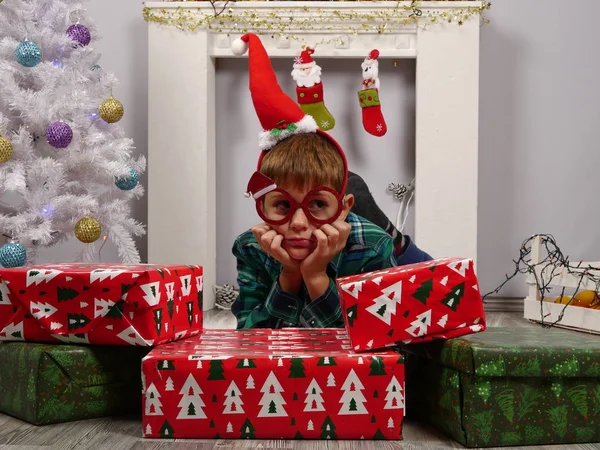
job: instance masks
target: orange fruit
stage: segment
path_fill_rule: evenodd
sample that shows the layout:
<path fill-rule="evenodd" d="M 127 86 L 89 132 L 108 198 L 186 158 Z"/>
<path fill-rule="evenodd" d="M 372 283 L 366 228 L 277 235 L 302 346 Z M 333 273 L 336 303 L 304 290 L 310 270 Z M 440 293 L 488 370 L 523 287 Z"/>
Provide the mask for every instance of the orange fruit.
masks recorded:
<path fill-rule="evenodd" d="M 571 297 L 569 296 L 560 296 L 559 298 L 558 296 L 554 302 L 554 303 L 563 304 L 569 304 L 570 301 L 571 301 Z M 573 304 L 572 301 L 570 304 Z"/>
<path fill-rule="evenodd" d="M 598 301 L 598 295 L 595 291 L 589 290 L 585 290 L 583 291 L 577 292 L 573 298 L 573 305 L 583 307 L 591 307 L 593 302 L 594 306 Z"/>

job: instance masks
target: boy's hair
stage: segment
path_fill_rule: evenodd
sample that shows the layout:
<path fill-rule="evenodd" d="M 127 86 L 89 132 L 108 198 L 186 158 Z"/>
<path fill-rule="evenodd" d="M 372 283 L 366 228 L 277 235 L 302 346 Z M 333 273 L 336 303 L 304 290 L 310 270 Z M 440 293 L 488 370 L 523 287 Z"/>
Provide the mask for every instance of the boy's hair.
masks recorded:
<path fill-rule="evenodd" d="M 323 185 L 328 185 L 340 192 L 343 186 L 344 174 L 344 163 L 335 145 L 325 137 L 316 133 L 301 133 L 292 136 L 282 141 L 265 154 L 260 164 L 260 172 L 272 179 L 279 185 L 283 185 L 298 189 L 308 188 Z"/>

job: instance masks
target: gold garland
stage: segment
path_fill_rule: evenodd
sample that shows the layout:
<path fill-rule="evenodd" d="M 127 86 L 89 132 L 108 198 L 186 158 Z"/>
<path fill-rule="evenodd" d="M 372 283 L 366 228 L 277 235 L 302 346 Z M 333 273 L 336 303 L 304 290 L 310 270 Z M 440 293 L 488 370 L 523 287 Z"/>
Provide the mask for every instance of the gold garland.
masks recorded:
<path fill-rule="evenodd" d="M 361 32 L 375 32 L 381 34 L 401 26 L 421 24 L 455 23 L 461 25 L 475 15 L 483 16 L 484 11 L 491 8 L 491 2 L 487 2 L 480 6 L 453 8 L 449 10 L 424 10 L 419 7 L 420 2 L 432 3 L 436 0 L 413 0 L 410 5 L 400 5 L 398 1 L 396 7 L 367 11 L 346 11 L 306 7 L 296 10 L 308 14 L 304 17 L 294 16 L 288 9 L 262 14 L 253 9 L 238 10 L 234 8 L 223 9 L 218 13 L 207 13 L 196 8 L 182 7 L 167 9 L 143 8 L 143 16 L 146 21 L 174 27 L 186 31 L 194 31 L 198 29 L 208 29 L 219 33 L 236 34 L 244 34 L 251 31 L 257 34 L 285 37 L 300 41 L 298 36 L 293 35 L 290 31 L 300 30 L 304 33 L 312 31 L 323 31 L 357 35 Z M 324 44 L 340 40 L 338 36 L 319 43 Z M 483 17 L 484 24 L 489 21 Z"/>

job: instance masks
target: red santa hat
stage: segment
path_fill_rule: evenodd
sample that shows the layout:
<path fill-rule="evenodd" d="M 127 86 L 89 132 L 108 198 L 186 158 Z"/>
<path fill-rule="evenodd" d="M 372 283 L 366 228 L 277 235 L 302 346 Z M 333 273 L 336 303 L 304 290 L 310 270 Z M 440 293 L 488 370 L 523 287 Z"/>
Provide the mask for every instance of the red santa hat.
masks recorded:
<path fill-rule="evenodd" d="M 251 177 L 248 183 L 246 194 L 246 198 L 251 196 L 256 199 L 257 199 L 278 188 L 274 181 L 265 175 L 258 171 L 256 171 Z"/>
<path fill-rule="evenodd" d="M 293 68 L 298 69 L 311 67 L 316 65 L 315 61 L 313 60 L 311 56 L 314 52 L 314 49 L 308 47 L 302 51 L 300 55 L 295 59 L 295 63 L 293 64 Z"/>
<path fill-rule="evenodd" d="M 295 101 L 285 94 L 279 85 L 269 57 L 259 37 L 251 32 L 237 39 L 232 44 L 232 52 L 239 57 L 249 51 L 249 87 L 254 107 L 263 130 L 259 135 L 259 147 L 262 151 L 259 157 L 257 168 L 258 171 L 264 154 L 281 141 L 294 134 L 307 133 L 318 133 L 329 139 L 338 151 L 343 161 L 345 171 L 342 192 L 346 189 L 348 173 L 347 159 L 340 145 L 328 134 L 319 129 L 313 117 L 305 113 Z M 253 176 L 250 181 L 254 184 L 248 187 L 248 193 L 254 196 L 260 191 L 270 187 L 276 187 L 269 178 L 265 176 L 256 178 Z"/>
<path fill-rule="evenodd" d="M 379 56 L 379 52 L 377 49 L 373 49 L 365 59 L 364 62 L 365 64 L 370 65 L 376 62 Z"/>

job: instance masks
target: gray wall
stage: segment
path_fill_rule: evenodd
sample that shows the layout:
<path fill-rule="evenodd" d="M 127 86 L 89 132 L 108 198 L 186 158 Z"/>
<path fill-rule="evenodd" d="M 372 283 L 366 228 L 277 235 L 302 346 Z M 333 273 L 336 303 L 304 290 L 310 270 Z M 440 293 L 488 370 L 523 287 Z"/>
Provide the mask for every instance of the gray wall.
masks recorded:
<path fill-rule="evenodd" d="M 600 259 L 600 242 L 596 194 L 599 189 L 600 141 L 600 56 L 598 52 L 600 4 L 597 0 L 580 0 L 575 7 L 567 7 L 557 0 L 504 0 L 494 2 L 488 16 L 493 22 L 482 28 L 481 46 L 479 274 L 483 292 L 492 289 L 513 266 L 511 260 L 518 255 L 520 243 L 532 233 L 553 233 L 562 249 L 574 259 Z M 389 181 L 409 182 L 414 172 L 414 61 L 401 61 L 396 69 L 389 60 L 380 64 L 382 108 L 390 131 L 384 138 L 373 138 L 362 129 L 356 95 L 360 80 L 359 64 L 355 61 L 319 60 L 316 53 L 315 58 L 323 68 L 326 104 L 338 122 L 332 133 L 346 148 L 352 169 L 366 179 L 382 209 L 394 220 L 398 206 L 385 190 Z M 259 130 L 247 90 L 247 66 L 245 61 L 227 59 L 219 61 L 217 94 L 221 101 L 218 111 L 218 200 L 218 283 L 235 282 L 235 265 L 230 249 L 234 237 L 257 221 L 251 202 L 243 197 L 247 179 L 256 164 L 255 135 L 235 136 L 236 122 L 243 121 Z M 122 83 L 117 92 L 127 108 L 123 124 L 141 152 L 146 152 L 147 83 L 146 26 L 141 16 L 142 3 L 120 0 L 90 0 L 89 10 L 104 38 L 96 47 L 103 53 L 101 64 L 118 76 Z M 283 88 L 292 95 L 291 61 L 277 59 L 274 64 Z M 507 296 L 526 294 L 520 279 L 500 292 Z M 145 221 L 145 204 L 136 202 L 136 218 Z"/>

